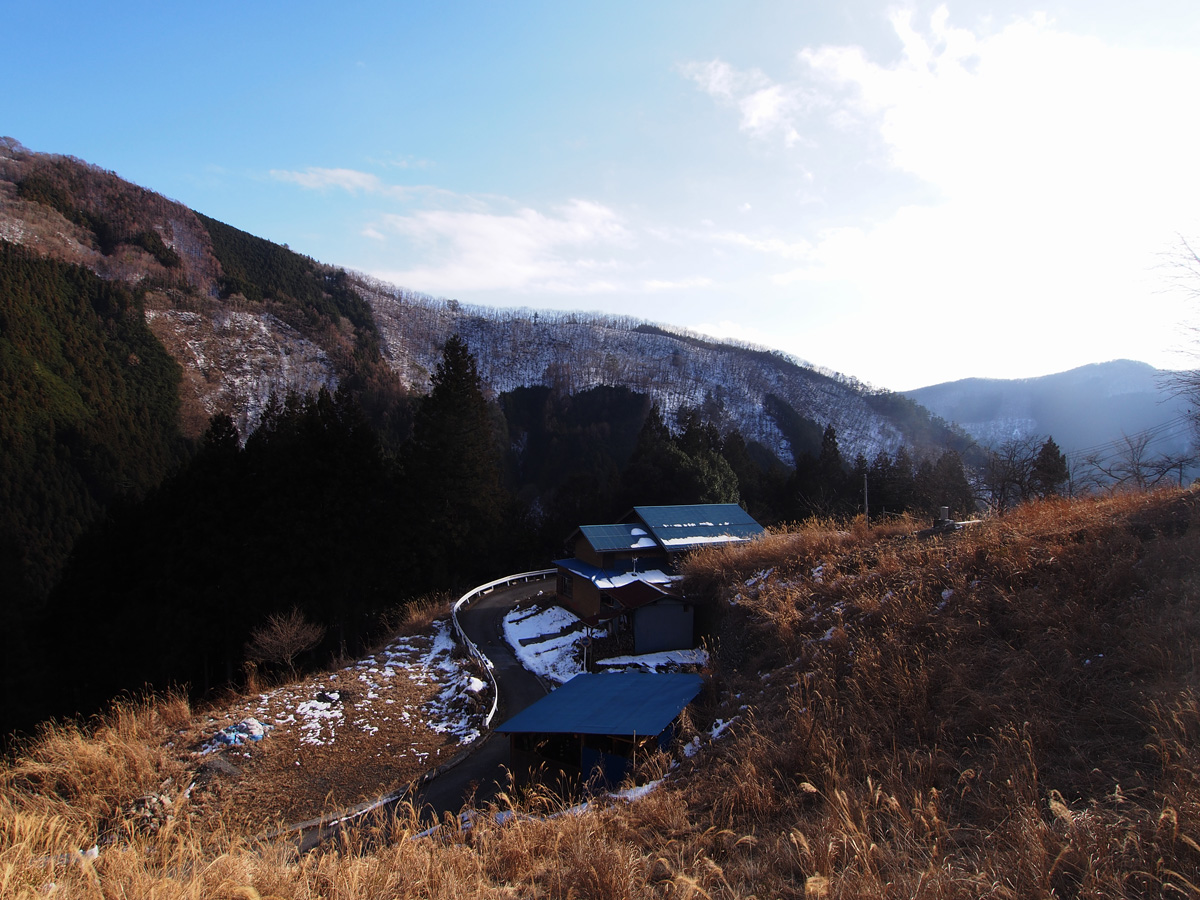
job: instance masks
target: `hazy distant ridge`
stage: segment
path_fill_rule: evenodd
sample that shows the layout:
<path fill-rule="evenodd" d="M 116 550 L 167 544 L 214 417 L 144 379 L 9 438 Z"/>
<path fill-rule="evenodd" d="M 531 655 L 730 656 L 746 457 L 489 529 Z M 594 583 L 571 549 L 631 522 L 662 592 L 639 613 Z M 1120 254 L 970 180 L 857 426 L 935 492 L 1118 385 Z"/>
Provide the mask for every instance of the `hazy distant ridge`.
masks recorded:
<path fill-rule="evenodd" d="M 1123 438 L 1153 430 L 1155 439 L 1150 449 L 1155 453 L 1173 454 L 1186 452 L 1192 435 L 1186 417 L 1188 402 L 1172 393 L 1167 382 L 1169 373 L 1137 361 L 1117 360 L 1085 366 L 1044 377 L 1014 380 L 970 378 L 907 391 L 906 395 L 946 420 L 956 424 L 982 444 L 993 445 L 1009 439 L 1050 434 L 1066 453 L 1084 455 Z"/>

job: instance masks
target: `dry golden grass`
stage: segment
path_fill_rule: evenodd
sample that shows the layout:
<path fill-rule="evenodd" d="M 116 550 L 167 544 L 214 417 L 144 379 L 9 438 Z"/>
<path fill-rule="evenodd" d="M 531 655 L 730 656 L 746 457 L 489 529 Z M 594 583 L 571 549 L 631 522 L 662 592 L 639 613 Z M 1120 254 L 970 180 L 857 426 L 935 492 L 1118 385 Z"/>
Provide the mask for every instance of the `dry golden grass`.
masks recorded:
<path fill-rule="evenodd" d="M 808 523 L 741 549 L 708 551 L 690 561 L 688 583 L 724 610 L 708 688 L 690 718 L 703 732 L 716 717 L 738 716 L 730 732 L 675 768 L 664 786 L 635 803 L 612 802 L 565 814 L 566 802 L 537 791 L 504 802 L 521 816 L 476 818 L 471 828 L 448 827 L 419 840 L 413 811 L 301 858 L 286 843 L 255 845 L 237 833 L 198 830 L 181 799 L 171 828 L 152 836 L 114 823 L 115 812 L 172 775 L 170 759 L 154 743 L 174 713 L 145 705 L 120 709 L 95 731 L 51 730 L 0 771 L 0 895 L 75 897 L 576 897 L 603 898 L 804 897 L 1155 897 L 1200 895 L 1200 716 L 1195 649 L 1200 632 L 1198 501 L 1187 492 L 1035 504 L 952 536 L 920 541 L 908 536 L 916 524 L 869 530 L 860 523 Z M 107 830 L 113 836 L 93 860 L 79 854 Z"/>
<path fill-rule="evenodd" d="M 451 607 L 455 599 L 445 592 L 435 592 L 412 600 L 404 604 L 395 615 L 387 618 L 386 631 L 390 634 L 407 635 L 427 633 L 435 620 L 449 615 Z"/>

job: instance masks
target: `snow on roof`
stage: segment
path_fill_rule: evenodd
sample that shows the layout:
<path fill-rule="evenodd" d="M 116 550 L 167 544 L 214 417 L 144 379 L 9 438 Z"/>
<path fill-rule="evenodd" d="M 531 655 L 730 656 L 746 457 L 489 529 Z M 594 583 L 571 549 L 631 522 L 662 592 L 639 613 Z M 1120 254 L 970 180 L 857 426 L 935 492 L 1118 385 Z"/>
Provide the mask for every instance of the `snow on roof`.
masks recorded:
<path fill-rule="evenodd" d="M 653 671 L 663 668 L 675 667 L 683 665 L 708 665 L 709 655 L 705 649 L 694 648 L 658 652 L 649 654 L 629 655 L 597 659 L 595 665 L 602 668 L 634 668 Z"/>
<path fill-rule="evenodd" d="M 610 525 L 581 525 L 580 532 L 596 552 L 611 552 L 615 551 L 657 548 L 656 542 L 643 528 L 628 524 L 614 524 Z"/>
<path fill-rule="evenodd" d="M 750 540 L 764 534 L 764 528 L 737 504 L 696 504 L 671 506 L 638 506 L 632 512 L 644 522 L 659 544 L 666 549 L 681 550 L 706 544 L 738 542 Z"/>
<path fill-rule="evenodd" d="M 750 540 L 764 534 L 764 528 L 737 504 L 694 504 L 670 506 L 638 506 L 629 514 L 640 521 L 612 524 L 580 526 L 579 531 L 597 553 L 657 549 L 679 551 L 706 544 L 740 542 Z"/>
<path fill-rule="evenodd" d="M 602 569 L 575 558 L 554 560 L 555 565 L 563 568 L 590 581 L 600 590 L 608 590 L 625 586 L 638 581 L 647 583 L 664 585 L 679 580 L 680 576 L 669 574 L 658 568 L 635 570 L 630 566 L 610 569 Z"/>

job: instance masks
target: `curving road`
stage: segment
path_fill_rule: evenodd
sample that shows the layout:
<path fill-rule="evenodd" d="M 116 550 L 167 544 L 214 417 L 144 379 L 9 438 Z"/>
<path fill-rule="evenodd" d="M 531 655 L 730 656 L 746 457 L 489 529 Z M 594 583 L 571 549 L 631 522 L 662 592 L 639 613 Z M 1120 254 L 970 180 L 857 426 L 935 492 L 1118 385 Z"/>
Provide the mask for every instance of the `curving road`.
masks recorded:
<path fill-rule="evenodd" d="M 502 624 L 504 616 L 516 603 L 533 597 L 545 590 L 548 580 L 543 580 L 494 591 L 478 599 L 459 612 L 459 621 L 467 635 L 493 664 L 499 691 L 499 710 L 492 724 L 500 724 L 545 695 L 549 691 L 542 681 L 522 666 L 503 637 Z M 508 763 L 508 742 L 506 737 L 489 732 L 470 756 L 419 789 L 413 797 L 414 804 L 426 816 L 440 820 L 445 813 L 458 813 L 466 803 L 485 803 L 506 786 L 504 768 Z"/>
<path fill-rule="evenodd" d="M 493 725 L 502 723 L 549 692 L 539 678 L 522 667 L 503 637 L 502 624 L 505 614 L 520 601 L 533 598 L 546 589 L 548 578 L 493 591 L 474 601 L 458 613 L 458 619 L 467 635 L 493 664 L 499 697 L 499 706 Z M 508 739 L 490 732 L 468 748 L 468 754 L 457 764 L 415 790 L 410 800 L 430 824 L 441 822 L 446 813 L 457 814 L 466 806 L 485 803 L 506 786 L 505 769 L 509 760 Z M 298 824 L 286 830 L 293 833 L 301 852 L 307 852 L 340 832 L 366 821 L 377 823 L 402 800 L 396 799 L 369 809 L 369 815 L 355 813 Z M 378 834 L 367 840 L 379 840 Z"/>

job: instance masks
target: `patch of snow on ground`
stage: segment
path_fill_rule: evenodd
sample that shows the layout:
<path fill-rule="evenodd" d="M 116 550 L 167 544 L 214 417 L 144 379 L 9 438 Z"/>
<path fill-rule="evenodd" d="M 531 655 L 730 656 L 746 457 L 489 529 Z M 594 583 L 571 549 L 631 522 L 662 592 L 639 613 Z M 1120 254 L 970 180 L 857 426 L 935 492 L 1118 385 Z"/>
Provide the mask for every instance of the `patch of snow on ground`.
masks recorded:
<path fill-rule="evenodd" d="M 581 671 L 579 644 L 587 633 L 577 616 L 560 606 L 547 606 L 511 610 L 503 620 L 504 637 L 523 666 L 540 677 L 562 684 Z"/>
<path fill-rule="evenodd" d="M 486 685 L 464 668 L 463 663 L 453 655 L 456 647 L 448 619 L 435 621 L 432 645 L 418 663 L 426 674 L 429 682 L 441 684 L 443 688 L 436 698 L 426 704 L 432 731 L 454 735 L 462 744 L 471 743 L 480 737 L 479 723 L 471 715 L 475 697 Z"/>
<path fill-rule="evenodd" d="M 719 739 L 738 718 L 737 716 L 730 719 L 716 719 L 707 735 L 708 742 L 713 742 Z M 698 735 L 682 748 L 685 757 L 690 758 L 694 757 L 702 747 L 703 736 Z"/>
<path fill-rule="evenodd" d="M 632 802 L 639 800 L 646 796 L 661 785 L 664 779 L 659 779 L 648 783 L 644 785 L 627 788 L 610 794 L 611 797 Z"/>
<path fill-rule="evenodd" d="M 326 677 L 323 690 L 320 682 L 306 686 L 288 685 L 257 696 L 257 718 L 249 717 L 220 730 L 196 752 L 203 754 L 235 748 L 268 737 L 272 726 L 296 725 L 301 743 L 313 746 L 331 745 L 341 731 L 352 728 L 368 734 L 378 733 L 380 724 L 387 721 L 422 722 L 432 731 L 455 737 L 460 745 L 479 739 L 483 725 L 481 696 L 488 686 L 469 669 L 469 662 L 456 656 L 449 620 L 443 619 L 433 622 L 432 634 L 397 638 L 380 651 Z M 385 696 L 399 676 L 419 686 L 435 689 L 437 693 L 419 706 Z"/>
<path fill-rule="evenodd" d="M 301 743 L 317 746 L 329 743 L 335 738 L 338 726 L 342 724 L 344 716 L 337 697 L 330 696 L 328 700 L 315 699 L 303 701 L 296 706 L 295 711 L 302 730 Z"/>
<path fill-rule="evenodd" d="M 511 610 L 504 619 L 504 637 L 523 667 L 541 677 L 561 685 L 582 671 L 583 641 L 589 631 L 573 613 L 559 606 L 544 606 Z M 650 654 L 630 655 L 593 660 L 596 668 L 650 671 L 669 670 L 684 666 L 700 666 L 708 663 L 709 655 L 704 649 L 684 649 Z"/>
<path fill-rule="evenodd" d="M 710 740 L 716 740 L 736 721 L 737 717 L 728 720 L 722 719 L 717 719 L 710 730 L 709 735 Z"/>

